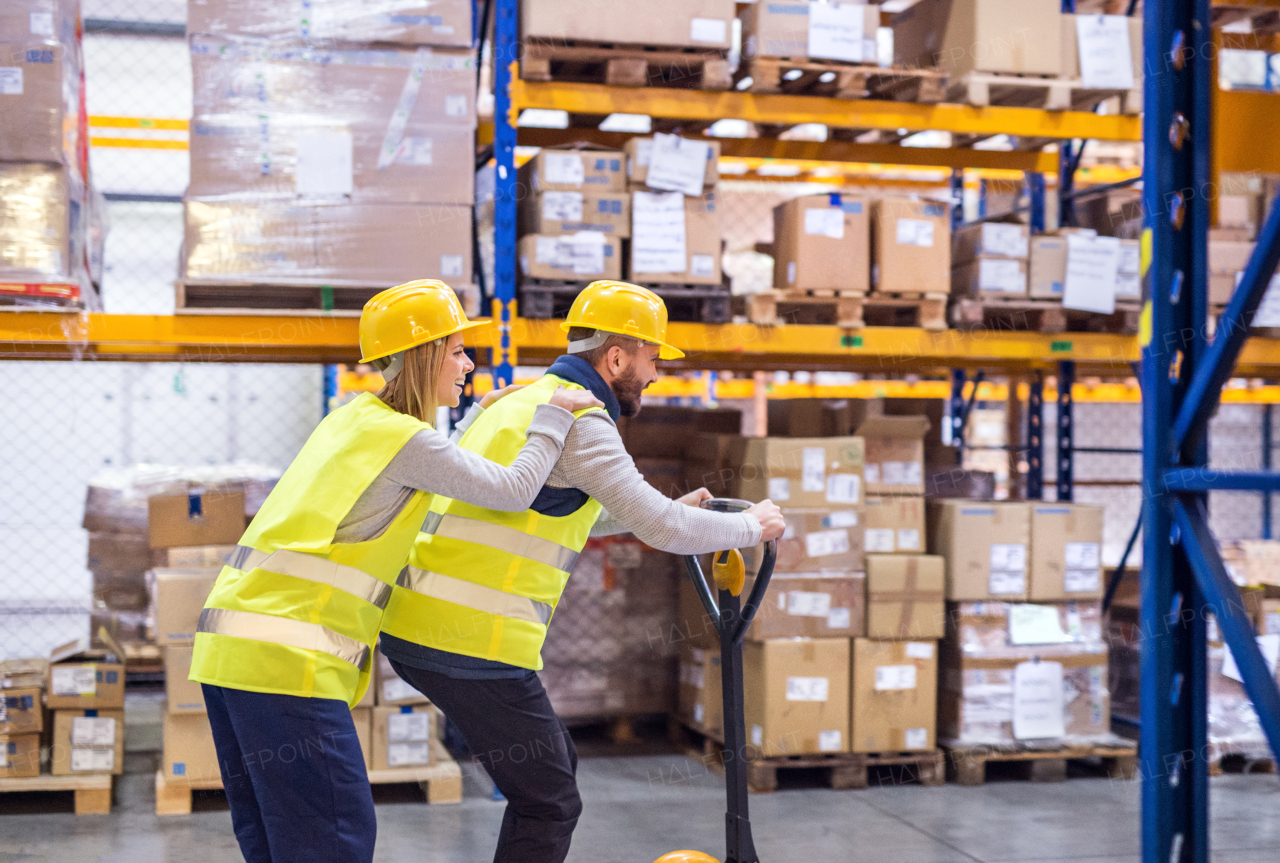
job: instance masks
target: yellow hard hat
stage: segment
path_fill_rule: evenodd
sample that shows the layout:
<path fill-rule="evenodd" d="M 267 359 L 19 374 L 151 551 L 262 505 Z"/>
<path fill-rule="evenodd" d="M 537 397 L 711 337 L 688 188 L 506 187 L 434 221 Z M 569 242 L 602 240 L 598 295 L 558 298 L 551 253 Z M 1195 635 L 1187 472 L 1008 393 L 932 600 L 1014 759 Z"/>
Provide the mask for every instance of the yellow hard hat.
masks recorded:
<path fill-rule="evenodd" d="M 489 326 L 489 321 L 475 322 L 469 321 L 453 289 L 442 281 L 424 278 L 382 291 L 369 300 L 364 307 L 359 324 L 361 362 L 369 362 L 463 331 Z"/>
<path fill-rule="evenodd" d="M 684 353 L 666 342 L 667 310 L 661 297 L 649 290 L 637 285 L 619 281 L 599 280 L 591 283 L 578 294 L 561 329 L 567 332 L 572 327 L 583 327 L 630 337 L 658 345 L 660 359 L 675 359 L 683 357 Z"/>
<path fill-rule="evenodd" d="M 699 851 L 682 850 L 666 854 L 654 861 L 654 863 L 719 863 L 719 859 Z"/>

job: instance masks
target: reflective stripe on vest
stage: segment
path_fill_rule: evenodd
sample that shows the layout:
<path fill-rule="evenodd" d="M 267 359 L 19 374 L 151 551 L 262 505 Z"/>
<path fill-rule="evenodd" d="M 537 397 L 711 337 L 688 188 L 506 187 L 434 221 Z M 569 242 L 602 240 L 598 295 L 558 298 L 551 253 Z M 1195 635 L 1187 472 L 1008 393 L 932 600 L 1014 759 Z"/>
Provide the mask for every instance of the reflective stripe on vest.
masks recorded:
<path fill-rule="evenodd" d="M 419 594 L 491 614 L 523 620 L 547 626 L 554 610 L 551 605 L 439 573 L 408 566 L 399 575 L 397 585 Z"/>
<path fill-rule="evenodd" d="M 510 527 L 447 513 L 431 512 L 421 529 L 425 533 L 484 546 L 541 563 L 568 573 L 579 555 L 578 551 L 543 538 L 528 534 Z"/>
<path fill-rule="evenodd" d="M 355 567 L 339 564 L 324 557 L 287 550 L 268 553 L 240 544 L 228 560 L 228 565 L 235 569 L 245 572 L 255 569 L 330 585 L 381 609 L 385 609 L 393 587 Z"/>
<path fill-rule="evenodd" d="M 306 650 L 320 651 L 334 656 L 358 668 L 363 668 L 371 649 L 359 641 L 332 631 L 320 625 L 272 615 L 212 608 L 204 608 L 200 615 L 197 632 L 263 641 Z"/>

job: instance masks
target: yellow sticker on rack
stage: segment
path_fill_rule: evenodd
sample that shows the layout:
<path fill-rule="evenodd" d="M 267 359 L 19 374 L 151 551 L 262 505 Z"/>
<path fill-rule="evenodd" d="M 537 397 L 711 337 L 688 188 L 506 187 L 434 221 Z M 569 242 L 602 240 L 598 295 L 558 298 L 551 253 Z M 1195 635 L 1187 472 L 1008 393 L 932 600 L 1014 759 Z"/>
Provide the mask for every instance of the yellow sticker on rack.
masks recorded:
<path fill-rule="evenodd" d="M 1151 300 L 1147 300 L 1144 304 L 1140 315 L 1139 326 L 1139 345 L 1144 348 L 1149 345 L 1152 339 L 1152 315 L 1153 313 Z"/>
<path fill-rule="evenodd" d="M 1153 243 L 1152 232 L 1150 228 L 1145 228 L 1142 233 L 1140 244 L 1140 276 L 1145 278 L 1152 260 L 1152 247 Z"/>

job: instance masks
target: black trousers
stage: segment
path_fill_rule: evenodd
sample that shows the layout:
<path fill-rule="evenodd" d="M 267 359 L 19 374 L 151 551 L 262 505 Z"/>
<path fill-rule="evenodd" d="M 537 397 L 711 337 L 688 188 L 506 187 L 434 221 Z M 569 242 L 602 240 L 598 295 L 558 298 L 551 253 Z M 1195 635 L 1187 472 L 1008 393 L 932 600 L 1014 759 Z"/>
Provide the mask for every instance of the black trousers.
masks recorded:
<path fill-rule="evenodd" d="M 583 806 L 576 785 L 577 752 L 565 725 L 555 713 L 536 673 L 519 679 L 477 680 L 457 679 L 390 660 L 398 675 L 436 704 L 458 728 L 507 801 L 493 863 L 562 863 L 568 854 L 571 838 Z"/>

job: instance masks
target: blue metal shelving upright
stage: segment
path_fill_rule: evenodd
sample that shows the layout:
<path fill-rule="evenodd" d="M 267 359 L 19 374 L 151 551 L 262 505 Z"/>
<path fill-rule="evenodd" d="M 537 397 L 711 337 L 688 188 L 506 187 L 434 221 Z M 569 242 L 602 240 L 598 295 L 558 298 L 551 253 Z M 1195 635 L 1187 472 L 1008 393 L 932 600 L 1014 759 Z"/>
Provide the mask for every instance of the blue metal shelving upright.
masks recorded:
<path fill-rule="evenodd" d="M 518 58 L 518 0 L 496 0 L 494 8 L 494 34 L 492 47 L 494 77 L 494 145 L 495 171 L 493 316 L 499 323 L 499 343 L 493 350 L 490 364 L 496 387 L 512 383 L 514 379 L 515 349 L 511 336 L 511 323 L 515 315 L 516 293 L 516 250 L 517 240 L 516 209 L 519 198 L 515 167 L 516 129 L 511 109 L 510 87 L 512 68 Z"/>

